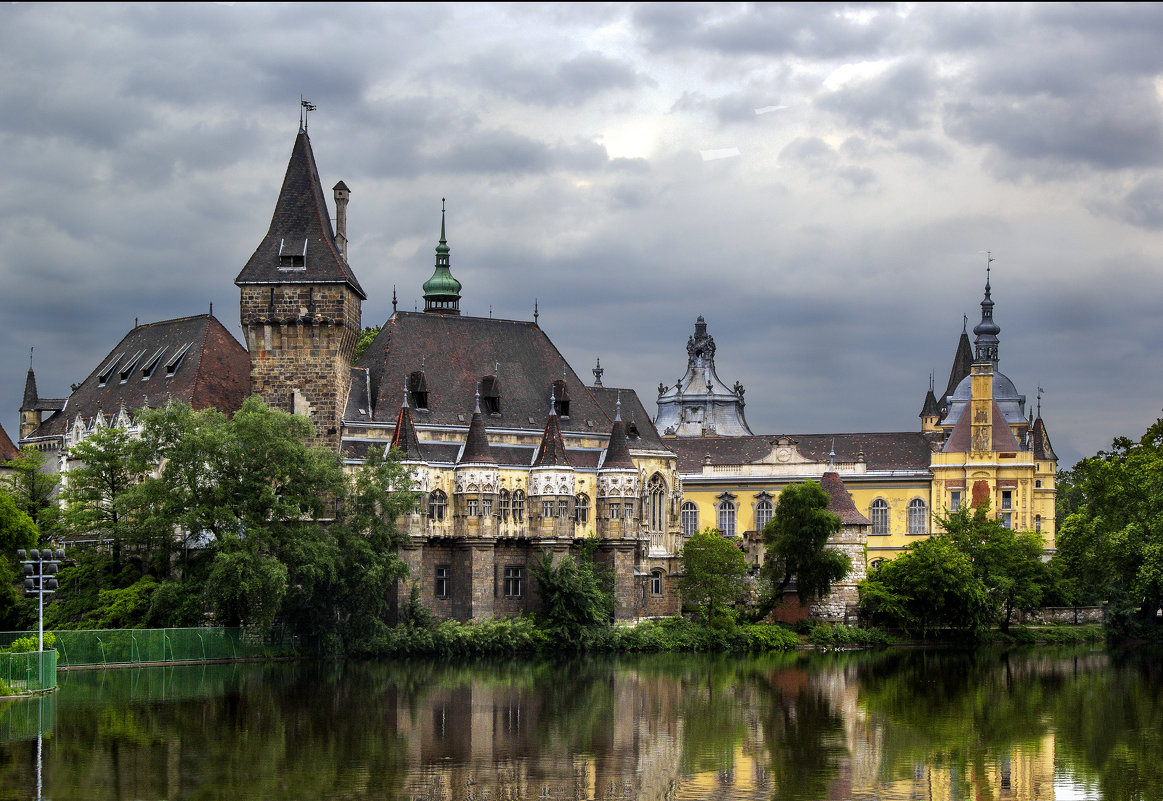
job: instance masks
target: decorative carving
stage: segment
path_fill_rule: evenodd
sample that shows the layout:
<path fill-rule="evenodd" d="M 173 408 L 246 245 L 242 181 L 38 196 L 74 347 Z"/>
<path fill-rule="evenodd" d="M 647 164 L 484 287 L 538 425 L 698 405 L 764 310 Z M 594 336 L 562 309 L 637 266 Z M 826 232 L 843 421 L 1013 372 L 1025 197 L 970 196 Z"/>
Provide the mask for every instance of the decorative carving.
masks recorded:
<path fill-rule="evenodd" d="M 598 475 L 598 498 L 637 498 L 640 484 L 638 476 L 630 471 L 623 472 L 603 472 Z"/>
<path fill-rule="evenodd" d="M 490 493 L 497 492 L 499 484 L 499 476 L 497 470 L 479 469 L 457 469 L 455 473 L 455 493 L 477 492 Z"/>

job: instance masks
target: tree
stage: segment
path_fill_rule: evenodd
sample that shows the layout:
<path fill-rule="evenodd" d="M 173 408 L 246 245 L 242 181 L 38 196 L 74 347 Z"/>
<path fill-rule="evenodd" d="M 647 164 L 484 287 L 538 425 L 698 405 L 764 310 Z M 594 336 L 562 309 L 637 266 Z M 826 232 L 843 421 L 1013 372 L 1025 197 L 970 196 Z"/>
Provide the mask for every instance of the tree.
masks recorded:
<path fill-rule="evenodd" d="M 20 509 L 11 494 L 0 486 L 0 623 L 10 630 L 22 626 L 20 603 L 21 596 L 16 584 L 18 567 L 15 558 L 18 549 L 29 549 L 37 546 L 38 532 L 30 516 Z"/>
<path fill-rule="evenodd" d="M 938 520 L 946 533 L 938 536 L 946 537 L 970 559 L 975 574 L 986 588 L 1003 632 L 1008 630 L 1013 614 L 1017 610 L 1030 610 L 1038 607 L 1050 582 L 1050 574 L 1042 559 L 1044 544 L 1041 535 L 1035 532 L 1016 532 L 1006 527 L 990 513 L 988 503 L 973 507 L 964 507 Z"/>
<path fill-rule="evenodd" d="M 827 546 L 829 538 L 839 531 L 842 525 L 839 516 L 827 511 L 830 500 L 826 492 L 816 482 L 809 481 L 790 485 L 781 492 L 772 518 L 764 528 L 762 535 L 766 550 L 763 573 L 770 583 L 772 599 L 762 605 L 768 608 L 781 601 L 786 588 L 795 580 L 799 597 L 804 602 L 821 599 L 828 594 L 833 583 L 844 578 L 851 569 L 851 560 L 846 554 Z"/>
<path fill-rule="evenodd" d="M 69 456 L 72 466 L 62 493 L 65 503 L 62 520 L 63 527 L 73 538 L 92 539 L 112 544 L 114 563 L 120 564 L 123 543 L 137 532 L 134 511 L 135 496 L 129 491 L 136 485 L 145 465 L 135 464 L 130 438 L 125 430 L 117 428 L 99 428 L 70 449 Z"/>
<path fill-rule="evenodd" d="M 382 326 L 365 326 L 362 330 L 357 340 L 354 353 L 353 360 L 358 360 L 366 350 L 373 342 L 380 332 Z"/>
<path fill-rule="evenodd" d="M 931 629 L 944 628 L 965 631 L 975 635 L 993 621 L 993 611 L 986 587 L 975 574 L 970 559 L 947 537 L 936 536 L 910 545 L 903 554 L 876 567 L 859 586 L 861 614 L 870 621 L 911 631 L 917 629 L 925 639 Z"/>
<path fill-rule="evenodd" d="M 41 452 L 30 446 L 24 446 L 16 458 L 6 463 L 6 467 L 13 471 L 9 481 L 9 488 L 18 508 L 30 517 L 39 532 L 42 541 L 51 542 L 55 541 L 60 518 L 60 508 L 55 497 L 60 478 L 54 473 L 46 470 L 47 459 Z"/>
<path fill-rule="evenodd" d="M 1161 626 L 1159 612 L 1163 604 L 1163 420 L 1157 420 L 1137 442 L 1121 436 L 1113 441 L 1112 448 L 1078 462 L 1071 472 L 1071 502 L 1076 510 L 1064 520 L 1056 543 L 1063 573 L 1079 590 L 1079 595 L 1092 595 L 1109 603 L 1108 620 L 1119 630 L 1146 625 Z"/>
<path fill-rule="evenodd" d="M 612 589 L 611 576 L 605 571 L 598 570 L 594 563 L 594 557 L 599 541 L 592 537 L 583 541 L 577 555 L 568 554 L 554 566 L 552 553 L 548 552 L 532 566 L 532 574 L 537 582 L 542 602 L 541 613 L 550 626 L 574 637 L 585 628 L 608 624 L 612 619 L 616 604 Z"/>
<path fill-rule="evenodd" d="M 732 540 L 723 537 L 714 529 L 705 529 L 691 537 L 684 546 L 680 555 L 683 573 L 677 582 L 685 602 L 703 607 L 706 624 L 711 626 L 716 608 L 727 602 L 734 603 L 744 591 L 744 579 L 747 573 L 746 561 L 743 553 Z"/>

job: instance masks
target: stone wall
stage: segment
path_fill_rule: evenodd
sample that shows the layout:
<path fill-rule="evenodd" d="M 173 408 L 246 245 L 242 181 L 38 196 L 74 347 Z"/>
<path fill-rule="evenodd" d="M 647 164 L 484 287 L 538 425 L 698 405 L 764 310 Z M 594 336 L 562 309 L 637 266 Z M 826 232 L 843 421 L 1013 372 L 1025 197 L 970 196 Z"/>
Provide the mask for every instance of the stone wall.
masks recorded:
<path fill-rule="evenodd" d="M 1105 622 L 1105 607 L 1046 607 L 1027 613 L 1019 613 L 1018 622 L 1026 624 L 1100 624 Z"/>

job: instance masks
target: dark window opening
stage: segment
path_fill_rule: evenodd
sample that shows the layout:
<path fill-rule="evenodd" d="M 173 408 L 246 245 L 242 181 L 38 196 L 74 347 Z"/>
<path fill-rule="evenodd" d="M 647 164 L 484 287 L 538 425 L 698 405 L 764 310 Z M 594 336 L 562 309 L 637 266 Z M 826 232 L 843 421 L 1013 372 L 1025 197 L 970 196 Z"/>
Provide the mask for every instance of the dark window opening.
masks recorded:
<path fill-rule="evenodd" d="M 501 393 L 500 382 L 496 376 L 490 375 L 481 378 L 481 391 L 480 400 L 482 412 L 489 415 L 501 415 Z"/>
<path fill-rule="evenodd" d="M 407 381 L 410 405 L 418 409 L 428 409 L 428 391 L 426 383 L 425 375 L 423 371 L 415 371 L 410 374 Z"/>
<path fill-rule="evenodd" d="M 449 586 L 450 570 L 449 566 L 437 566 L 435 569 L 435 597 L 445 599 L 449 598 Z"/>
<path fill-rule="evenodd" d="M 504 597 L 512 599 L 519 599 L 523 597 L 523 567 L 519 566 L 506 566 L 504 569 Z"/>
<path fill-rule="evenodd" d="M 566 384 L 564 380 L 558 380 L 553 382 L 552 389 L 554 400 L 554 409 L 556 414 L 561 417 L 568 417 L 570 413 L 570 401 Z"/>

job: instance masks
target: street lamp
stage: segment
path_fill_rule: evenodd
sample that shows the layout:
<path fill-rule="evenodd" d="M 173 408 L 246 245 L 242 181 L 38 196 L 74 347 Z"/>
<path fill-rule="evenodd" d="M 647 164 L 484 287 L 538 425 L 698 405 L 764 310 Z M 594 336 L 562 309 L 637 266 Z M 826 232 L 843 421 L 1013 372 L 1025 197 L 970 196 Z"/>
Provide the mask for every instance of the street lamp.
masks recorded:
<path fill-rule="evenodd" d="M 64 559 L 64 549 L 59 549 L 54 552 L 50 549 L 39 550 L 33 548 L 29 553 L 22 549 L 18 551 L 18 559 L 23 565 L 25 592 L 38 596 L 38 650 L 43 652 L 43 616 L 44 596 L 56 591 L 59 585 L 55 575 L 58 570 L 58 563 Z"/>

